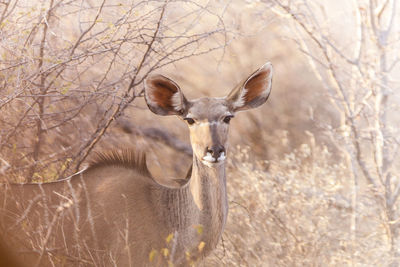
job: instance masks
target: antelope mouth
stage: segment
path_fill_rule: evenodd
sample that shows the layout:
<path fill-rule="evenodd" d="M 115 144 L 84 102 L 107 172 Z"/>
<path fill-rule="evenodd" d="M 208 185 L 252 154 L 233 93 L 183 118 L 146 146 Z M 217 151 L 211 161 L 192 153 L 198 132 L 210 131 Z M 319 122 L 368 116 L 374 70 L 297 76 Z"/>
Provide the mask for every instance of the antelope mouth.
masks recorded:
<path fill-rule="evenodd" d="M 218 158 L 214 158 L 211 154 L 211 153 L 208 152 L 202 159 L 202 162 L 206 165 L 211 167 L 212 166 L 218 165 L 224 162 L 225 162 L 226 157 L 224 152 L 222 152 Z"/>

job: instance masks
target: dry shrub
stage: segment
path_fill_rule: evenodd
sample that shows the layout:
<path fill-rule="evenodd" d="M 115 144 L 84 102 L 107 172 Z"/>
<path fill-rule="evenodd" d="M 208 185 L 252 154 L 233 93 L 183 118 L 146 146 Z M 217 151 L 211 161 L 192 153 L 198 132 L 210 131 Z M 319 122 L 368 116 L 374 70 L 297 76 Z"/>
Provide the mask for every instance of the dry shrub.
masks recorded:
<path fill-rule="evenodd" d="M 390 241 L 385 237 L 386 232 L 376 215 L 380 210 L 369 196 L 370 192 L 364 192 L 360 205 L 355 212 L 351 206 L 350 178 L 345 159 L 330 152 L 326 146 L 315 145 L 312 137 L 310 141 L 282 157 L 267 161 L 254 158 L 251 147 L 236 147 L 231 155 L 235 155 L 228 166 L 228 189 L 230 202 L 229 217 L 222 242 L 215 253 L 202 266 L 314 266 L 387 265 L 393 260 L 390 255 Z M 352 236 L 351 220 L 354 211 L 360 219 L 356 237 Z"/>
<path fill-rule="evenodd" d="M 223 48 L 228 41 L 230 35 L 220 19 L 219 14 L 210 12 L 207 7 L 188 1 L 121 1 L 115 4 L 104 1 L 83 1 L 79 3 L 60 1 L 34 1 L 14 0 L 0 3 L 3 8 L 0 13 L 0 90 L 1 94 L 0 109 L 0 174 L 11 180 L 21 182 L 48 181 L 67 176 L 78 170 L 94 148 L 101 149 L 101 145 L 96 146 L 129 106 L 138 98 L 142 97 L 144 79 L 152 72 L 182 60 Z M 209 20 L 206 26 L 195 22 Z"/>

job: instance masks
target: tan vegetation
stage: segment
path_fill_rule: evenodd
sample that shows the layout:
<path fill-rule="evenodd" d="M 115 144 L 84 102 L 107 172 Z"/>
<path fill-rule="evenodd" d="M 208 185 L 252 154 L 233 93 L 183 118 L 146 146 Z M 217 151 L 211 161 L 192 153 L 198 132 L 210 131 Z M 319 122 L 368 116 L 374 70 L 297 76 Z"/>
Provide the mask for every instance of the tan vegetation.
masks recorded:
<path fill-rule="evenodd" d="M 9 0 L 0 2 L 0 173 L 3 179 L 20 182 L 48 181 L 67 176 L 80 169 L 93 152 L 116 147 L 141 146 L 147 150 L 150 171 L 156 176 L 184 177 L 191 161 L 187 127 L 174 118 L 158 118 L 147 110 L 142 97 L 143 81 L 149 73 L 161 72 L 179 82 L 188 99 L 205 95 L 224 96 L 249 72 L 270 60 L 274 66 L 274 81 L 269 103 L 256 111 L 237 115 L 231 124 L 227 175 L 229 206 L 229 214 L 225 231 L 217 250 L 199 266 L 398 266 L 400 259 L 400 223 L 399 204 L 400 186 L 398 152 L 399 145 L 398 108 L 400 30 L 397 0 L 344 1 L 219 1 L 214 3 L 199 1 L 140 2 L 132 1 L 37 1 Z"/>

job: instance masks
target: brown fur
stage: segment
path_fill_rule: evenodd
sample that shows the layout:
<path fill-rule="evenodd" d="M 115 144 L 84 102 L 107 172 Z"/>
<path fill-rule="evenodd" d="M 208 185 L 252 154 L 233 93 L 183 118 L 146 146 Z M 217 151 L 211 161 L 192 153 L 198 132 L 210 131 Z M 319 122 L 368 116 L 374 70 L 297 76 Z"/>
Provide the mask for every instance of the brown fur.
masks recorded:
<path fill-rule="evenodd" d="M 166 108 L 173 108 L 172 102 L 171 99 L 172 95 L 176 93 L 177 89 L 170 84 L 165 81 L 158 80 L 153 82 L 155 87 L 159 87 L 166 88 L 163 90 L 157 90 L 154 95 L 154 99 L 161 107 Z"/>
<path fill-rule="evenodd" d="M 269 72 L 261 72 L 253 76 L 246 84 L 246 89 L 248 90 L 246 94 L 245 95 L 245 101 L 247 102 L 251 102 L 261 95 L 263 90 L 265 90 L 265 82 L 269 76 Z"/>

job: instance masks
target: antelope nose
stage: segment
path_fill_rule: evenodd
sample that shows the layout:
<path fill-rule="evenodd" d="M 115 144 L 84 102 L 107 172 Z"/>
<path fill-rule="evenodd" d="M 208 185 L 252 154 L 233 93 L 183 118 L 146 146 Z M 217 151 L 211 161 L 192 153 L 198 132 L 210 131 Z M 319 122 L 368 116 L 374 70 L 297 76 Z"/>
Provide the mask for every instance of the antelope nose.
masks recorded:
<path fill-rule="evenodd" d="M 224 160 L 225 158 L 225 148 L 221 145 L 214 145 L 210 148 L 211 147 L 207 147 L 206 151 L 206 155 L 211 154 L 211 155 L 215 160 L 216 161 Z"/>

